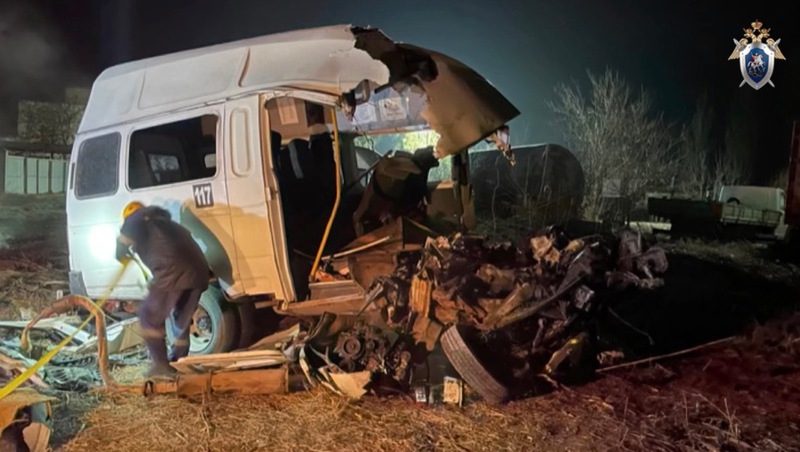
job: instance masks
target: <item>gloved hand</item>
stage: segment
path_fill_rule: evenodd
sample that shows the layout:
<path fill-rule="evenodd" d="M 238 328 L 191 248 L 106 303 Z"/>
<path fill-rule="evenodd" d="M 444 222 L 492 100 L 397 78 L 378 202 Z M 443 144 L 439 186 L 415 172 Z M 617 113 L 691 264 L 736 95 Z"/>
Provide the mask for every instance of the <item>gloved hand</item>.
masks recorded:
<path fill-rule="evenodd" d="M 119 240 L 118 239 L 116 249 L 116 258 L 120 263 L 124 265 L 128 263 L 132 260 L 133 256 L 129 246 L 126 245 Z"/>

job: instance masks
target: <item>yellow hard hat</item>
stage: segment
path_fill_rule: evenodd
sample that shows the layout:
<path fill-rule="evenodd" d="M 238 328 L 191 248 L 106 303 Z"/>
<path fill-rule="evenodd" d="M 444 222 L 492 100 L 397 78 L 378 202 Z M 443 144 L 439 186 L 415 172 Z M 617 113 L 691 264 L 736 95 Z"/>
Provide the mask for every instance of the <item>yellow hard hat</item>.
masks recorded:
<path fill-rule="evenodd" d="M 138 201 L 132 201 L 125 206 L 122 213 L 123 219 L 126 219 L 135 212 L 144 207 L 144 204 Z"/>

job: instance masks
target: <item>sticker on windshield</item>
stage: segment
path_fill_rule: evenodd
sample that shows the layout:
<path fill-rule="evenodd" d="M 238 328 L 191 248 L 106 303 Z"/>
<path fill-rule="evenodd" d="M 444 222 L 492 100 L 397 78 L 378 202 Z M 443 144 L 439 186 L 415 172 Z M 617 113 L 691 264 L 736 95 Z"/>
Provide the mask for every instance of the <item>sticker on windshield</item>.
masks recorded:
<path fill-rule="evenodd" d="M 397 121 L 406 119 L 407 114 L 400 97 L 391 97 L 379 100 L 379 105 L 381 116 L 384 121 Z"/>
<path fill-rule="evenodd" d="M 354 116 L 354 122 L 357 124 L 366 124 L 378 121 L 377 120 L 377 115 L 375 106 L 371 104 L 367 103 L 360 105 L 356 108 Z"/>
<path fill-rule="evenodd" d="M 212 188 L 210 183 L 203 184 L 193 185 L 193 195 L 196 207 L 201 208 L 212 207 L 214 203 Z"/>

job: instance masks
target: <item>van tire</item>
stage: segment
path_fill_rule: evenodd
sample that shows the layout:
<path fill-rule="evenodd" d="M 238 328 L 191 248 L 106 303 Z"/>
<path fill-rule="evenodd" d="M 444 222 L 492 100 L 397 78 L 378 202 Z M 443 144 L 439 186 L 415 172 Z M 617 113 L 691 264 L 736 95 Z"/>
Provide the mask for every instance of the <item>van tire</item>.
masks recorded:
<path fill-rule="evenodd" d="M 488 371 L 476 356 L 467 343 L 457 326 L 453 325 L 441 335 L 441 346 L 450 363 L 464 380 L 490 404 L 501 404 L 510 398 L 509 390 Z"/>
<path fill-rule="evenodd" d="M 256 309 L 253 302 L 243 302 L 236 305 L 239 327 L 238 348 L 245 348 L 251 345 L 255 342 L 257 334 Z"/>
<path fill-rule="evenodd" d="M 190 355 L 202 355 L 227 352 L 235 348 L 238 344 L 239 317 L 234 306 L 226 302 L 222 292 L 218 287 L 210 286 L 201 296 L 195 319 L 200 318 L 203 323 L 202 325 L 192 325 L 190 337 Z M 173 341 L 171 322 L 172 318 L 168 317 L 166 330 L 169 344 Z"/>

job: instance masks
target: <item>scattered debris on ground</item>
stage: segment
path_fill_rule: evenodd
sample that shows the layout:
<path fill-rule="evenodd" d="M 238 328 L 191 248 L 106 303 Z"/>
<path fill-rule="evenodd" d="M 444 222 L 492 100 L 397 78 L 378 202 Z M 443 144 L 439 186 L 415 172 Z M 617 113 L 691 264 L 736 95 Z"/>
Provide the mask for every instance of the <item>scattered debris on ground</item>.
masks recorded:
<path fill-rule="evenodd" d="M 47 450 L 51 434 L 51 402 L 58 399 L 51 396 L 45 395 L 30 387 L 19 388 L 0 400 L 0 449 L 5 451 L 20 450 L 25 449 L 36 452 L 43 452 Z"/>
<path fill-rule="evenodd" d="M 620 370 L 580 386 L 498 406 L 476 400 L 477 395 L 466 388 L 464 408 L 416 403 L 411 397 L 365 398 L 355 401 L 337 396 L 322 388 L 283 395 L 258 396 L 224 395 L 186 399 L 163 396 L 106 395 L 85 418 L 86 426 L 63 450 L 74 451 L 107 449 L 109 437 L 114 439 L 114 450 L 235 450 L 484 450 L 798 450 L 800 446 L 800 374 L 797 370 L 800 323 L 797 318 L 760 326 L 745 337 L 686 356 L 643 367 Z"/>
<path fill-rule="evenodd" d="M 365 322 L 322 315 L 317 323 L 306 320 L 260 341 L 236 356 L 195 358 L 183 363 L 186 374 L 261 372 L 262 368 L 291 371 L 280 384 L 295 389 L 319 385 L 307 391 L 268 395 L 225 393 L 229 387 L 213 391 L 211 380 L 193 386 L 206 388 L 181 398 L 172 394 L 143 396 L 146 357 L 142 348 L 109 349 L 110 378 L 135 393 L 91 391 L 101 384 L 95 348 L 75 343 L 30 380 L 25 389 L 50 399 L 32 405 L 50 406 L 51 414 L 45 425 L 55 450 L 108 449 L 110 437 L 115 450 L 306 450 L 338 448 L 343 450 L 496 449 L 552 449 L 589 450 L 630 449 L 795 450 L 800 448 L 800 371 L 797 366 L 800 321 L 785 316 L 797 294 L 798 268 L 772 256 L 768 246 L 743 242 L 720 244 L 689 240 L 659 244 L 669 255 L 669 269 L 661 275 L 660 250 L 643 246 L 638 235 L 609 238 L 583 237 L 578 244 L 554 229 L 521 247 L 466 236 L 433 240 L 418 252 L 400 255 L 393 273 L 380 278 L 367 293 L 372 303 L 364 312 Z M 26 323 L 66 290 L 65 247 L 48 249 L 48 239 L 32 237 L 0 251 L 0 318 Z M 6 382 L 64 336 L 50 328 L 60 322 L 76 325 L 85 312 L 77 310 L 40 322 L 41 328 L 31 330 L 31 354 L 23 354 L 19 325 L 0 327 L 0 349 Z M 603 367 L 692 347 L 733 335 L 738 337 L 687 353 L 605 371 L 579 386 L 571 385 L 562 370 L 587 350 Z M 486 388 L 466 376 L 484 373 L 505 389 L 495 401 L 513 399 L 504 405 L 487 405 Z M 576 270 L 585 249 L 603 257 L 590 263 L 591 276 Z M 18 410 L 15 436 L 34 419 L 32 409 Z M 570 342 L 585 332 L 602 340 L 582 350 Z M 507 325 L 503 320 L 546 303 L 553 304 Z M 625 252 L 643 264 L 629 266 L 618 257 Z M 519 381 L 544 381 L 544 387 L 524 387 Z M 521 395 L 548 394 L 513 401 Z M 576 272 L 582 279 L 570 285 Z M 370 393 L 393 397 L 363 397 Z"/>
<path fill-rule="evenodd" d="M 22 266 L 16 265 L 3 267 L 0 261 L 0 319 L 9 320 L 18 320 L 29 319 L 45 308 L 56 299 L 59 291 L 64 292 L 68 291 L 68 284 L 65 278 L 65 272 L 60 270 L 38 265 L 32 262 L 26 263 Z"/>
<path fill-rule="evenodd" d="M 626 230 L 617 237 L 596 236 L 571 240 L 561 229 L 551 228 L 546 233 L 531 237 L 527 248 L 518 248 L 509 242 L 491 243 L 482 237 L 457 235 L 451 239 L 443 237 L 429 239 L 422 250 L 402 252 L 396 258 L 396 267 L 391 275 L 378 277 L 368 290 L 366 302 L 377 307 L 382 314 L 380 322 L 361 318 L 348 322 L 324 315 L 308 334 L 292 345 L 304 347 L 303 366 L 312 369 L 310 379 L 341 392 L 342 373 L 348 375 L 346 385 L 353 386 L 354 371 L 363 384 L 357 389 L 378 394 L 412 392 L 414 367 L 423 365 L 440 343 L 450 363 L 467 382 L 487 400 L 497 403 L 537 390 L 537 382 L 550 389 L 558 381 L 566 382 L 593 374 L 596 362 L 590 326 L 593 315 L 606 309 L 605 304 L 629 290 L 657 288 L 664 282 L 658 276 L 668 268 L 665 252 L 656 247 L 647 248 L 639 235 Z"/>
<path fill-rule="evenodd" d="M 14 381 L 21 381 L 21 385 L 0 400 L 0 450 L 30 450 L 35 452 L 48 450 L 53 424 L 69 430 L 74 427 L 70 421 L 76 414 L 64 409 L 62 403 L 56 413 L 59 419 L 55 422 L 51 404 L 62 398 L 68 405 L 71 393 L 87 392 L 102 383 L 106 388 L 116 388 L 116 384 L 109 374 L 109 352 L 114 354 L 114 363 L 124 363 L 132 358 L 131 349 L 140 348 L 141 338 L 137 332 L 138 320 L 135 318 L 113 323 L 109 329 L 105 328 L 105 314 L 86 297 L 68 296 L 53 303 L 30 321 L 0 321 L 0 328 L 5 334 L 0 340 L 0 383 L 4 386 Z M 80 307 L 97 314 L 94 335 L 79 329 L 79 316 L 73 315 Z M 38 361 L 44 365 L 24 380 L 26 372 L 35 367 Z M 71 336 L 73 345 L 54 349 L 54 344 L 65 345 Z M 146 358 L 139 350 L 135 350 L 139 362 Z M 49 355 L 51 350 L 60 350 L 56 355 Z"/>

